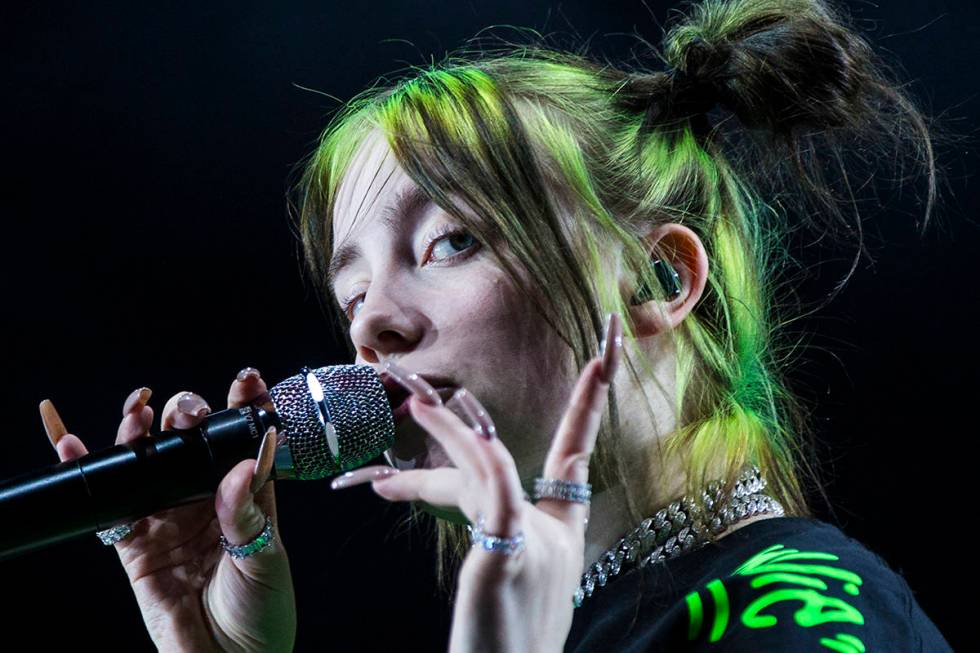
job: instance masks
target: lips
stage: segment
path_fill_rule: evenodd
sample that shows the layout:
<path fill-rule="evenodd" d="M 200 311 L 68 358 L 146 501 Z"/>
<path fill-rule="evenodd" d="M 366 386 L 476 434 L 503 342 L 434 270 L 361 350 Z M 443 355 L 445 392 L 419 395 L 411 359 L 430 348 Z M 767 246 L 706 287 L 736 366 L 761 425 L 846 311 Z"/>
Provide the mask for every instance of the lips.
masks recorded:
<path fill-rule="evenodd" d="M 411 394 L 409 390 L 405 388 L 399 383 L 387 372 L 382 372 L 379 374 L 388 399 L 389 405 L 393 412 L 399 408 Z M 443 390 L 456 388 L 456 384 L 449 378 L 436 375 L 417 374 L 438 392 L 440 396 L 444 401 L 448 399 L 451 393 L 447 397 Z"/>
<path fill-rule="evenodd" d="M 395 425 L 395 442 L 389 451 L 398 459 L 405 461 L 414 461 L 405 469 L 426 467 L 431 463 L 441 465 L 452 465 L 442 449 L 427 433 L 410 418 L 409 402 L 412 392 L 399 384 L 389 372 L 383 371 L 379 373 L 392 412 Z M 444 403 L 448 402 L 459 386 L 450 378 L 433 374 L 417 374 L 432 386 Z"/>

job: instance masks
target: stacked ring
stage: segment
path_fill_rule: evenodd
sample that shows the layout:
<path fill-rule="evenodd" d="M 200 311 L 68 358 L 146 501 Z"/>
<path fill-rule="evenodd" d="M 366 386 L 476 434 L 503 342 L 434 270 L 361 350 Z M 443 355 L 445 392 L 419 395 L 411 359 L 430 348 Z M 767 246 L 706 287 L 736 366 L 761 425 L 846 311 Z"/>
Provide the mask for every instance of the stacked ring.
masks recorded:
<path fill-rule="evenodd" d="M 591 498 L 591 484 L 555 479 L 548 479 L 539 477 L 534 480 L 534 499 L 537 500 L 545 498 L 576 502 L 589 505 Z"/>
<path fill-rule="evenodd" d="M 472 545 L 483 549 L 489 552 L 494 552 L 509 556 L 521 553 L 525 547 L 525 540 L 523 532 L 519 532 L 514 536 L 510 538 L 505 538 L 486 534 L 483 530 L 485 522 L 484 518 L 482 514 L 478 514 L 477 522 L 475 526 L 468 526 L 472 541 Z"/>
<path fill-rule="evenodd" d="M 231 545 L 222 533 L 220 537 L 220 543 L 223 549 L 229 553 L 233 558 L 240 559 L 246 558 L 255 554 L 271 546 L 274 540 L 274 528 L 271 518 L 267 515 L 265 521 L 265 525 L 262 531 L 254 538 L 251 541 L 241 545 Z"/>
<path fill-rule="evenodd" d="M 133 530 L 131 523 L 119 525 L 103 530 L 96 532 L 96 534 L 104 545 L 112 545 L 126 538 Z"/>

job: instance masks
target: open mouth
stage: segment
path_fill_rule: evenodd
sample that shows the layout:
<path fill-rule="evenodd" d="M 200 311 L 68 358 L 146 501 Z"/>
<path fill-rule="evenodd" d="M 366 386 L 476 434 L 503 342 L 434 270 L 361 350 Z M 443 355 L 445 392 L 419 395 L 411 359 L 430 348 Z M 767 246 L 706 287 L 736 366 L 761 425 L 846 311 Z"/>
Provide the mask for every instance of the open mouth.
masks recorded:
<path fill-rule="evenodd" d="M 423 468 L 451 464 L 439 444 L 430 437 L 426 431 L 411 418 L 409 407 L 409 400 L 412 393 L 386 373 L 382 373 L 381 377 L 392 413 L 395 425 L 395 440 L 390 451 L 396 458 L 406 464 L 406 468 Z M 445 384 L 446 379 L 419 375 L 433 386 L 445 405 L 459 387 L 454 384 Z"/>
<path fill-rule="evenodd" d="M 396 467 L 407 469 L 429 469 L 445 466 L 453 466 L 441 444 L 410 417 L 409 404 L 410 395 L 408 395 L 393 413 L 396 427 L 394 443 L 390 451 L 400 462 L 396 461 Z M 434 388 L 445 405 L 456 390 L 455 387 Z M 464 417 L 457 412 L 457 416 Z"/>
<path fill-rule="evenodd" d="M 411 393 L 403 390 L 400 396 L 389 396 L 390 403 L 393 407 L 392 411 L 396 427 L 405 419 L 410 416 L 409 403 Z M 455 387 L 434 388 L 445 405 L 456 391 Z"/>

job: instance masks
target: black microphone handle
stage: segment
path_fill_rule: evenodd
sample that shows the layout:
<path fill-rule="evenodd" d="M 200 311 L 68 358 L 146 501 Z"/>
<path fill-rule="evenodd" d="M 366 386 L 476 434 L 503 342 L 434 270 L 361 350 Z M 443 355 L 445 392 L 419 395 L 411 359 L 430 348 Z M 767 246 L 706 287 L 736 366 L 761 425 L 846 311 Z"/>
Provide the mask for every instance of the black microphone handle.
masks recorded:
<path fill-rule="evenodd" d="M 151 515 L 164 509 L 175 507 L 213 496 L 225 475 L 242 460 L 256 457 L 267 428 L 272 425 L 282 428 L 275 414 L 258 407 L 249 406 L 210 414 L 198 428 L 167 431 L 103 450 L 14 477 L 0 482 L 0 560 L 65 540 Z"/>

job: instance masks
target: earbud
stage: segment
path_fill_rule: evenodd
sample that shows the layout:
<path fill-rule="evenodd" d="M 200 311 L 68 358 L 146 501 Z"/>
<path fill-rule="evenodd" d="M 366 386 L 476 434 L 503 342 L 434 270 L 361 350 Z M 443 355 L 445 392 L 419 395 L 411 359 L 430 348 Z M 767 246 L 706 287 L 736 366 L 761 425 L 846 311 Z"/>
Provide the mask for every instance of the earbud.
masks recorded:
<path fill-rule="evenodd" d="M 659 259 L 653 262 L 654 271 L 660 283 L 666 294 L 668 300 L 674 299 L 681 294 L 681 285 L 678 273 L 674 269 L 669 263 Z M 630 301 L 630 305 L 637 305 L 652 299 L 657 299 L 645 284 L 641 284 L 636 293 Z"/>

